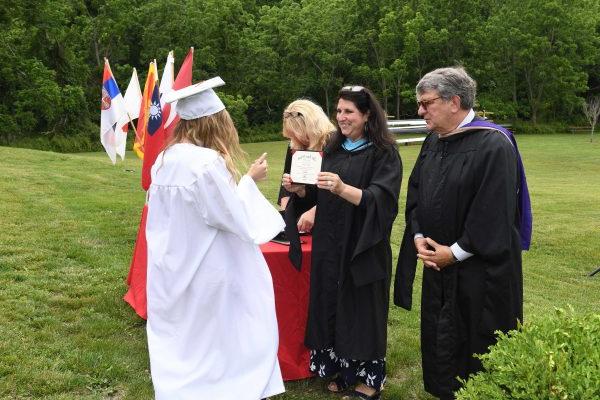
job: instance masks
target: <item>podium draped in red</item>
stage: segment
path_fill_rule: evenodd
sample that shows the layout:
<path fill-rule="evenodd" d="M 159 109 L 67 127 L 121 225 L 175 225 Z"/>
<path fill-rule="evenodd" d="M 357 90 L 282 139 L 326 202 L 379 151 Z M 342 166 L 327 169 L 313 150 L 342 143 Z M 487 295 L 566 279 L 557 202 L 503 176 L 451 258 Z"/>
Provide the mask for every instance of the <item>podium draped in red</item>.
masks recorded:
<path fill-rule="evenodd" d="M 302 236 L 302 251 L 303 255 L 301 271 L 297 271 L 292 265 L 288 257 L 288 246 L 270 242 L 260 246 L 271 273 L 273 281 L 277 316 L 279 331 L 279 344 L 278 357 L 284 380 L 295 380 L 307 378 L 313 375 L 309 371 L 309 351 L 304 345 L 305 330 L 307 319 L 310 280 L 312 236 Z"/>

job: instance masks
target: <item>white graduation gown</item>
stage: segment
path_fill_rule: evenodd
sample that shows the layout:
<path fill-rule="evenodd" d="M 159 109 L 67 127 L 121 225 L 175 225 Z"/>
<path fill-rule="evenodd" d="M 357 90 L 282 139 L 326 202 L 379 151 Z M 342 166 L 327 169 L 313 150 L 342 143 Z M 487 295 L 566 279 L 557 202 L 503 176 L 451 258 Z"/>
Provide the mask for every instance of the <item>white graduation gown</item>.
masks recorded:
<path fill-rule="evenodd" d="M 283 229 L 284 223 L 280 215 L 261 193 L 251 178 L 245 175 L 236 186 L 222 159 L 216 151 L 189 144 L 175 144 L 159 155 L 152 169 L 152 184 L 149 190 L 149 206 L 146 233 L 148 248 L 147 296 L 148 304 L 147 334 L 152 378 L 156 400 L 256 400 L 284 392 L 284 387 L 277 357 L 278 335 L 272 278 L 258 245 L 269 240 Z"/>

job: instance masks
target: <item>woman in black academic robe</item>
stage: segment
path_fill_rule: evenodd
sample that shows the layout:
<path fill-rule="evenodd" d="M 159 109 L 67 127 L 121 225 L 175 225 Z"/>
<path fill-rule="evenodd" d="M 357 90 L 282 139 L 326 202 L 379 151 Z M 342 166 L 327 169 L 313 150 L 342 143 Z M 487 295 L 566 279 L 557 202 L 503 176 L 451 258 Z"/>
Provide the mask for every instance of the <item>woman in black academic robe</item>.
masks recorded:
<path fill-rule="evenodd" d="M 293 185 L 284 174 L 283 182 L 286 189 L 295 190 L 309 202 L 311 198 L 317 205 L 313 234 L 312 264 L 309 309 L 305 343 L 311 350 L 311 370 L 319 376 L 333 378 L 327 389 L 335 392 L 344 390 L 351 385 L 355 385 L 353 397 L 378 399 L 385 379 L 385 362 L 391 269 L 391 255 L 390 238 L 392 226 L 398 210 L 398 198 L 402 173 L 401 161 L 393 138 L 387 130 L 387 123 L 384 112 L 372 93 L 368 89 L 358 86 L 344 87 L 340 92 L 337 110 L 338 128 L 325 148 L 321 174 L 316 187 Z"/>

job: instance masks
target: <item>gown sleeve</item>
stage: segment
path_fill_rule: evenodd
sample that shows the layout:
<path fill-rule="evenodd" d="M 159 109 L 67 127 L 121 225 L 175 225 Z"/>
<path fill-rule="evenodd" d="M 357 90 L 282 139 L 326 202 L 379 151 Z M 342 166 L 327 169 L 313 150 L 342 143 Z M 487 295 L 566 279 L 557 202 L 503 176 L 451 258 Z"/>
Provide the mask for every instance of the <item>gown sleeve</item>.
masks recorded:
<path fill-rule="evenodd" d="M 417 255 L 416 248 L 414 244 L 414 235 L 420 232 L 417 216 L 417 211 L 419 187 L 419 181 L 421 172 L 421 160 L 423 152 L 427 145 L 427 139 L 422 147 L 408 181 L 407 196 L 405 212 L 405 229 L 400 247 L 399 255 L 396 269 L 394 287 L 394 304 L 408 310 L 412 309 L 412 294 L 417 262 Z"/>
<path fill-rule="evenodd" d="M 515 221 L 517 198 L 517 158 L 513 147 L 502 135 L 493 133 L 487 136 L 478 152 L 477 175 L 478 188 L 477 186 L 466 217 L 462 234 L 457 241 L 458 245 L 464 250 L 489 260 L 505 256 L 511 252 L 512 244 L 513 230 L 515 226 Z"/>
<path fill-rule="evenodd" d="M 380 153 L 376 152 L 371 181 L 362 191 L 361 207 L 365 209 L 365 219 L 355 248 L 352 255 L 352 259 L 375 245 L 387 237 L 397 214 L 399 193 L 402 176 L 402 166 L 399 154 L 395 147 L 391 146 Z"/>
<path fill-rule="evenodd" d="M 288 173 L 289 175 L 291 168 L 292 153 L 291 148 L 289 144 L 288 146 L 285 159 L 284 164 L 283 174 Z M 291 196 L 291 193 L 287 191 L 284 187 L 280 185 L 280 189 L 279 191 L 277 204 L 281 206 L 281 202 L 282 198 L 289 197 Z"/>
<path fill-rule="evenodd" d="M 262 194 L 251 177 L 246 175 L 242 177 L 237 186 L 233 185 L 231 175 L 226 168 L 223 160 L 220 158 L 204 168 L 193 186 L 196 204 L 206 224 L 220 230 L 232 233 L 238 236 L 243 240 L 261 244 L 267 242 L 284 229 L 284 223 L 280 214 L 268 201 Z"/>

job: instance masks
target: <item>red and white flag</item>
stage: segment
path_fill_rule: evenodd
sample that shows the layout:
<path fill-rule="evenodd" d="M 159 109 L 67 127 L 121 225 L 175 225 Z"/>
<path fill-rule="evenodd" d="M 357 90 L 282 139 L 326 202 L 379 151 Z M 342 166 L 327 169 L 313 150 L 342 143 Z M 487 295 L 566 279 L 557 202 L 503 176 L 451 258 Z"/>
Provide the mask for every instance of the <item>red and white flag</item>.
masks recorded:
<path fill-rule="evenodd" d="M 194 48 L 191 47 L 179 70 L 176 78 L 171 89 L 178 90 L 191 85 L 192 83 L 193 57 Z M 164 126 L 168 133 L 168 136 L 172 132 L 179 118 L 175 112 L 169 114 L 164 125 Z M 171 110 L 175 110 L 177 102 L 174 102 L 166 105 Z"/>

